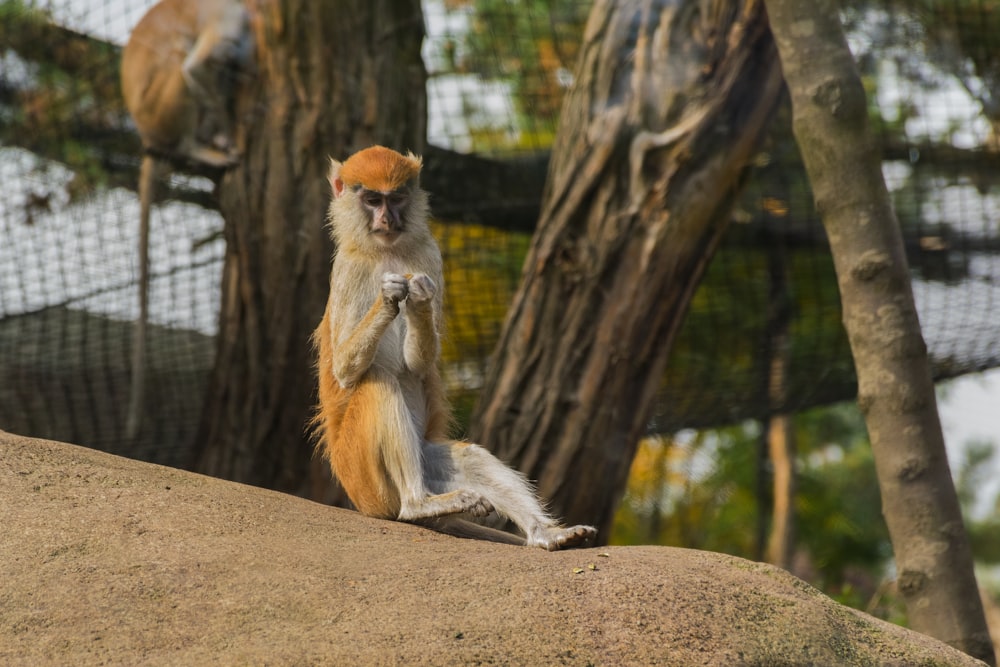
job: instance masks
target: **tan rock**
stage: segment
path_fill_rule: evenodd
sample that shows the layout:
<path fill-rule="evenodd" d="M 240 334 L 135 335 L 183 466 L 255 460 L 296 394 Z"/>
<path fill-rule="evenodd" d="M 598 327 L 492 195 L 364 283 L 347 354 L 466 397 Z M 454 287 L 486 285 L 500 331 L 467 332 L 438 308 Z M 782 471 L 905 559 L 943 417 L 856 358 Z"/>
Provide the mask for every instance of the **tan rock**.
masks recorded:
<path fill-rule="evenodd" d="M 454 539 L 408 525 L 375 520 L 286 495 L 118 457 L 71 445 L 0 434 L 0 664 L 9 665 L 380 665 L 654 665 L 973 665 L 982 664 L 936 641 L 843 607 L 799 580 L 773 567 L 719 554 L 660 547 L 619 547 L 553 552 Z"/>

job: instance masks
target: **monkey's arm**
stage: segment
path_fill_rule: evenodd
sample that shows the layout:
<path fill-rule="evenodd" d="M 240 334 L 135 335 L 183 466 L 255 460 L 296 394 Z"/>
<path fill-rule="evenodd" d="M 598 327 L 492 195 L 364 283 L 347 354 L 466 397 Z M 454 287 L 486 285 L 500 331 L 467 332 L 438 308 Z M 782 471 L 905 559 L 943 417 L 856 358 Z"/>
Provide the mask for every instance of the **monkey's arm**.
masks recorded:
<path fill-rule="evenodd" d="M 201 29 L 183 62 L 181 70 L 187 84 L 199 99 L 214 105 L 219 113 L 224 113 L 226 97 L 219 89 L 220 71 L 225 68 L 243 69 L 250 64 L 253 47 L 253 39 L 249 25 L 250 17 L 246 8 L 238 1 L 220 3 L 216 10 L 216 15 Z"/>
<path fill-rule="evenodd" d="M 345 342 L 339 345 L 334 339 L 333 372 L 341 387 L 346 389 L 355 386 L 372 364 L 383 334 L 400 312 L 399 302 L 406 298 L 408 289 L 406 277 L 396 274 L 384 274 L 381 295 L 376 301 Z"/>
<path fill-rule="evenodd" d="M 408 369 L 421 378 L 435 365 L 439 352 L 440 342 L 435 315 L 435 297 L 437 289 L 433 281 L 423 273 L 410 277 L 406 314 L 407 330 L 404 346 L 404 361 Z"/>

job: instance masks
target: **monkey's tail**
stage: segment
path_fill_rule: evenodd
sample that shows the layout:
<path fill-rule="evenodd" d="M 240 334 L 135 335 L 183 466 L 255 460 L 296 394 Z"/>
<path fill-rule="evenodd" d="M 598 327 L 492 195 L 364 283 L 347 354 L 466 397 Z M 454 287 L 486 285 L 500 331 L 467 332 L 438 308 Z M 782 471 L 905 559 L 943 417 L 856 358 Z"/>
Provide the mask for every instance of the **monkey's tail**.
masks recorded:
<path fill-rule="evenodd" d="M 452 516 L 446 516 L 422 520 L 419 524 L 438 532 L 460 538 L 481 540 L 518 546 L 524 546 L 526 541 L 523 537 L 503 531 L 478 524 L 467 520 Z"/>
<path fill-rule="evenodd" d="M 131 362 L 131 377 L 129 401 L 126 424 L 126 438 L 131 441 L 137 437 L 141 428 L 145 397 L 146 350 L 147 341 L 149 284 L 150 280 L 149 249 L 150 211 L 156 175 L 156 158 L 146 151 L 141 162 L 138 189 L 140 204 L 140 216 L 138 248 L 139 274 L 139 312 L 133 331 Z"/>

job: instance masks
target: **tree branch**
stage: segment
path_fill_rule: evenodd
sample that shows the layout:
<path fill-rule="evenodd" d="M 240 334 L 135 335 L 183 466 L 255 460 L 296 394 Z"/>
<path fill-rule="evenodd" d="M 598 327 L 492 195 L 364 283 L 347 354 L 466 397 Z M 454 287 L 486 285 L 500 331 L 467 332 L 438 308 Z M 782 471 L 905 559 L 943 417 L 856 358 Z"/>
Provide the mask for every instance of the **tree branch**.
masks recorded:
<path fill-rule="evenodd" d="M 12 113 L 0 115 L 0 143 L 24 148 L 44 158 L 66 164 L 65 142 L 85 147 L 103 171 L 102 185 L 136 190 L 141 145 L 126 114 L 117 81 L 121 47 L 51 23 L 42 12 L 16 11 L 0 25 L 0 46 L 15 52 L 23 60 L 58 69 L 75 82 L 88 81 L 95 97 L 88 104 L 102 113 L 78 113 L 73 109 L 65 122 L 57 123 L 59 135 L 55 138 L 38 135 L 54 125 L 34 123 L 24 108 L 28 99 L 36 100 L 52 80 L 28 90 L 0 74 L 0 108 L 12 108 Z M 436 146 L 426 147 L 423 185 L 433 194 L 432 207 L 435 216 L 447 221 L 475 223 L 506 230 L 530 233 L 535 230 L 550 157 L 549 151 L 500 159 L 469 155 Z M 883 159 L 907 162 L 917 169 L 942 169 L 969 177 L 973 183 L 987 182 L 1000 168 L 1000 153 L 927 143 L 913 146 L 895 137 L 881 136 Z M 162 198 L 199 205 L 212 211 L 219 208 L 212 193 L 175 184 L 161 187 Z M 783 227 L 769 231 L 806 245 L 827 244 L 822 230 L 791 230 Z M 218 180 L 218 171 L 190 164 L 174 164 L 176 172 Z M 768 226 L 768 221 L 759 217 L 751 224 Z M 969 241 L 982 245 L 982 238 Z"/>

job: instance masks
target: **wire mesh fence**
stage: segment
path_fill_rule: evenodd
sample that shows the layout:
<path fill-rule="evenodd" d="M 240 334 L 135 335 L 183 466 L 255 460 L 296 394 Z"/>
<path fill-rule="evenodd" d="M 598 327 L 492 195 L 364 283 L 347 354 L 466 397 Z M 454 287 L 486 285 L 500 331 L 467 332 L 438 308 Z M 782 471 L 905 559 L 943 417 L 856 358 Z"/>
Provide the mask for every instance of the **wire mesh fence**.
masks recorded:
<path fill-rule="evenodd" d="M 92 146 L 130 140 L 121 153 L 138 156 L 138 145 L 127 121 L 100 106 L 101 91 L 116 85 L 117 49 L 151 3 L 145 0 L 0 1 L 0 174 L 6 194 L 0 202 L 0 429 L 74 442 L 172 465 L 186 466 L 215 349 L 223 252 L 223 220 L 210 206 L 212 184 L 202 177 L 173 176 L 172 199 L 154 208 L 151 249 L 150 425 L 137 443 L 123 437 L 132 323 L 137 315 L 137 200 L 129 174 L 108 163 Z M 850 40 L 880 124 L 884 171 L 904 231 L 924 333 L 938 379 L 990 368 L 1000 363 L 1000 155 L 998 151 L 1000 56 L 1000 3 L 993 1 L 937 3 L 858 1 L 844 9 Z M 848 398 L 854 394 L 853 368 L 842 327 L 833 265 L 785 114 L 779 116 L 734 213 L 729 233 L 697 293 L 667 368 L 649 431 L 716 425 Z M 582 1 L 430 0 L 423 3 L 427 35 L 423 51 L 428 73 L 428 144 L 497 159 L 546 159 L 591 4 Z M 474 403 L 531 240 L 530 230 L 476 219 L 434 223 L 447 268 L 445 375 L 462 419 Z M 788 303 L 789 401 L 780 407 L 768 402 L 764 364 L 773 335 L 776 302 Z M 79 142 L 79 125 L 94 128 L 87 141 Z"/>

